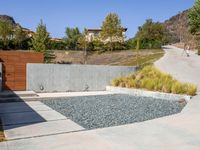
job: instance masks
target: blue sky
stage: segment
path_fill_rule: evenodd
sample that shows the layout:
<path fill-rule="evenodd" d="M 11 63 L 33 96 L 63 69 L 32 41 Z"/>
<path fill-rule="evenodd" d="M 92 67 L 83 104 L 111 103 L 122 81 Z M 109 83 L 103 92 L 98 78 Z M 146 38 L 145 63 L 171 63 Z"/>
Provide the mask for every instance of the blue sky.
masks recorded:
<path fill-rule="evenodd" d="M 52 37 L 64 37 L 65 27 L 79 27 L 82 31 L 85 27 L 88 28 L 97 28 L 101 26 L 104 19 L 107 14 L 111 12 L 115 12 L 120 16 L 123 26 L 128 28 L 126 36 L 129 37 L 133 37 L 137 31 L 138 27 L 143 24 L 145 20 L 151 18 L 155 21 L 159 21 L 161 22 L 176 14 L 180 11 L 191 8 L 195 0 L 0 0 L 0 14 L 4 14 L 9 15 L 14 17 L 14 19 L 24 27 L 28 28 L 34 31 L 41 19 L 42 19 L 46 26 Z"/>

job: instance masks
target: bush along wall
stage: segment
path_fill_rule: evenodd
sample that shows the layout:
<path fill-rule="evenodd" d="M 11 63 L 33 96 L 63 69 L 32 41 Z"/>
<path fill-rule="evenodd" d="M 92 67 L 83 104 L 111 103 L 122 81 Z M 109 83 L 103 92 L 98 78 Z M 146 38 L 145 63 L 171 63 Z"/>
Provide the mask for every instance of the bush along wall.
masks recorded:
<path fill-rule="evenodd" d="M 150 91 L 156 91 L 168 93 L 181 94 L 185 94 L 194 96 L 195 95 L 197 91 L 197 87 L 195 85 L 188 83 L 182 83 L 173 78 L 171 75 L 163 73 L 156 68 L 152 66 L 148 66 L 146 67 L 145 67 L 141 70 L 129 75 L 130 76 L 116 78 L 112 81 L 112 85 L 115 86 L 130 88 L 142 89 L 146 89 Z"/>

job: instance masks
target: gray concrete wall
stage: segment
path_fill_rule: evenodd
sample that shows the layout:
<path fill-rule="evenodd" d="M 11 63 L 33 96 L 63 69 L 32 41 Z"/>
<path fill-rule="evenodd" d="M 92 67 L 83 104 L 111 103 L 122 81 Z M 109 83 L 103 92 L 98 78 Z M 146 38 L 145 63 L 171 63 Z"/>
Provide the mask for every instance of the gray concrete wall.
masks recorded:
<path fill-rule="evenodd" d="M 2 69 L 2 63 L 0 63 L 0 93 L 2 90 L 2 74 L 3 76 L 2 72 L 3 74 Z"/>
<path fill-rule="evenodd" d="M 108 66 L 86 65 L 71 65 L 49 64 L 27 64 L 27 90 L 32 90 L 38 92 L 55 92 L 78 91 L 97 91 L 106 90 L 106 86 L 110 84 L 111 80 L 116 77 L 123 76 L 135 71 L 137 69 L 134 67 L 128 67 L 112 66 Z"/>

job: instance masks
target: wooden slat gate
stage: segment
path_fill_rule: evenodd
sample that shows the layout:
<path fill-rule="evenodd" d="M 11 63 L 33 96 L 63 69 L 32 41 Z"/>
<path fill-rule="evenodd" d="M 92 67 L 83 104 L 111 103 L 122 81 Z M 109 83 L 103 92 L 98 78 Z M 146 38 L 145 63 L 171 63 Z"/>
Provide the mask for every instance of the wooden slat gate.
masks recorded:
<path fill-rule="evenodd" d="M 0 51 L 0 62 L 2 62 L 3 66 L 3 83 L 2 81 L 3 90 L 16 90 L 14 91 L 26 90 L 26 64 L 29 63 L 43 63 L 43 58 L 44 58 L 42 53 L 31 52 L 13 51 Z"/>

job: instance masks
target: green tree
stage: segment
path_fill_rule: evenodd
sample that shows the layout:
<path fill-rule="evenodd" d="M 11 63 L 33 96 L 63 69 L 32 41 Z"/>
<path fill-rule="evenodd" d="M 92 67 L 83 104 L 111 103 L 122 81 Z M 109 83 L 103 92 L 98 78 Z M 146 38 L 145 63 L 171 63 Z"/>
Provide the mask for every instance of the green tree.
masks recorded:
<path fill-rule="evenodd" d="M 0 38 L 2 41 L 2 48 L 4 49 L 8 49 L 8 45 L 10 40 L 12 39 L 13 33 L 13 26 L 11 25 L 12 24 L 6 21 L 1 21 L 0 19 Z"/>
<path fill-rule="evenodd" d="M 157 22 L 153 22 L 152 19 L 148 19 L 142 26 L 138 28 L 138 31 L 135 37 L 135 39 L 140 38 L 141 42 L 141 48 L 160 48 L 162 44 L 164 44 L 168 43 L 169 39 L 169 35 L 167 30 L 166 29 L 161 23 Z"/>
<path fill-rule="evenodd" d="M 156 40 L 164 42 L 163 41 L 163 40 L 165 37 L 166 30 L 164 26 L 161 23 L 157 22 L 153 22 L 153 20 L 152 19 L 148 19 L 140 28 L 139 26 L 139 29 L 136 35 L 137 38 L 149 40 Z"/>
<path fill-rule="evenodd" d="M 23 45 L 24 43 L 27 39 L 28 38 L 26 32 L 24 32 L 22 28 L 20 26 L 16 27 L 16 28 L 14 32 L 14 41 L 16 48 L 21 49 L 23 49 Z"/>
<path fill-rule="evenodd" d="M 114 47 L 114 46 L 113 42 L 117 39 L 124 39 L 123 32 L 123 28 L 121 24 L 121 21 L 118 15 L 114 13 L 111 13 L 107 15 L 103 23 L 102 27 L 101 38 L 104 40 L 109 40 L 110 46 L 110 50 L 113 51 Z"/>
<path fill-rule="evenodd" d="M 198 42 L 198 55 L 200 55 L 200 0 L 196 0 L 195 4 L 193 6 L 189 12 L 189 20 L 190 32 L 194 35 L 195 35 Z"/>
<path fill-rule="evenodd" d="M 33 49 L 34 50 L 37 52 L 43 52 L 44 56 L 44 59 L 46 63 L 51 62 L 52 56 L 51 58 L 52 52 L 49 50 L 48 50 L 50 42 L 50 37 L 48 31 L 47 33 L 46 25 L 42 23 L 44 22 L 41 20 L 37 28 L 35 33 L 34 33 L 31 41 Z"/>
<path fill-rule="evenodd" d="M 69 28 L 67 27 L 65 32 L 66 34 L 65 40 L 67 45 L 68 49 L 76 50 L 78 47 L 78 41 L 81 36 L 81 33 L 77 27 L 75 28 Z"/>
<path fill-rule="evenodd" d="M 33 50 L 37 51 L 38 52 L 44 52 L 48 49 L 50 38 L 48 31 L 47 33 L 46 25 L 42 23 L 44 22 L 41 20 L 37 28 L 35 33 L 33 34 L 32 41 Z"/>

